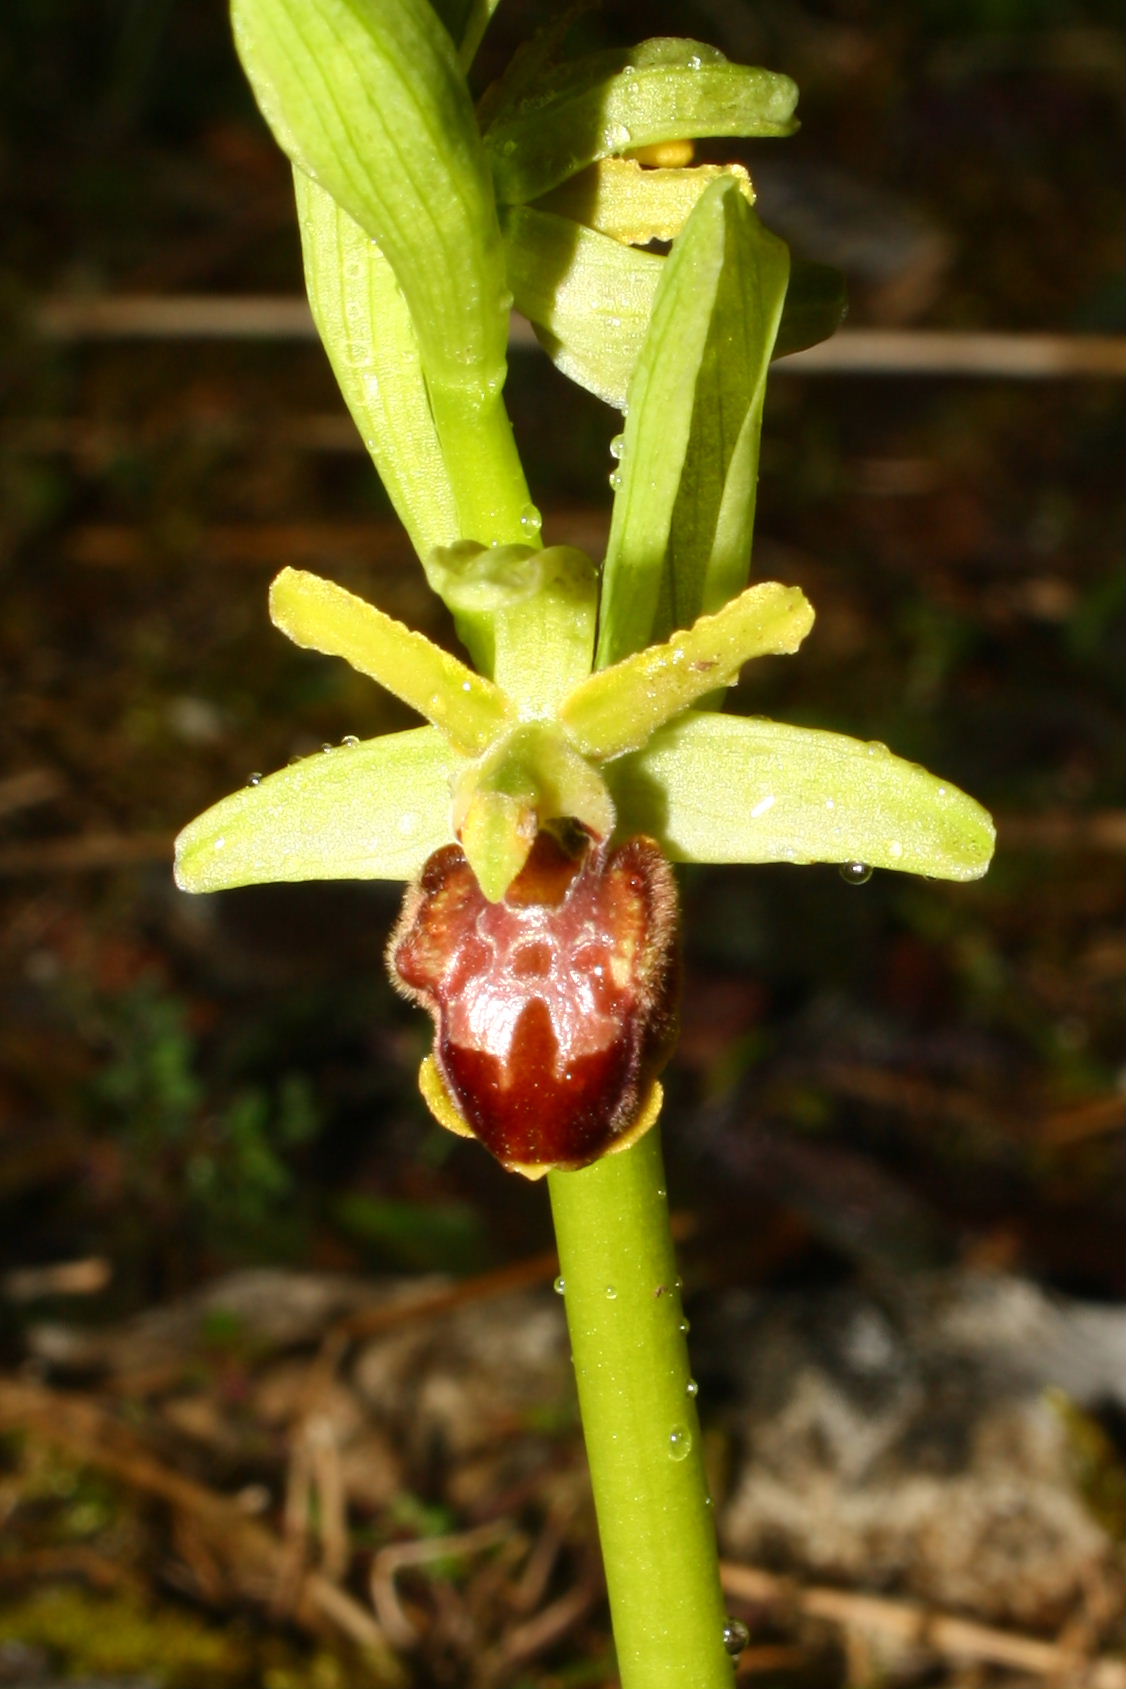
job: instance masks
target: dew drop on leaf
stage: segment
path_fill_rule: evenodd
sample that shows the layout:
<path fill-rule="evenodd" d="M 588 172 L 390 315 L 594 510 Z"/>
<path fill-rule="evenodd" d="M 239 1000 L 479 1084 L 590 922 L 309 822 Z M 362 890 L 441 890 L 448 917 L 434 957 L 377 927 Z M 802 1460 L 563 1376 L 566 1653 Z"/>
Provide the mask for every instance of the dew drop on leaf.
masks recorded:
<path fill-rule="evenodd" d="M 871 865 L 858 861 L 842 863 L 839 868 L 840 877 L 847 885 L 863 885 L 871 879 L 873 872 Z"/>

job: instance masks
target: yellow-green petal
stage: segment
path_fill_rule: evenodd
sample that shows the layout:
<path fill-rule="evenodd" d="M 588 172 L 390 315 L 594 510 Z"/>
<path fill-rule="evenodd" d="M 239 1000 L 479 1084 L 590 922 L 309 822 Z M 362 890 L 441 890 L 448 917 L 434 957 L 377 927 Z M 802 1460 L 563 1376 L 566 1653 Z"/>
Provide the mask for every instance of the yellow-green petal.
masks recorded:
<path fill-rule="evenodd" d="M 426 638 L 335 583 L 308 572 L 287 568 L 271 583 L 270 614 L 276 625 L 299 646 L 346 659 L 358 671 L 371 677 L 438 727 L 458 753 L 469 756 L 480 754 L 515 717 L 512 706 L 496 686 Z"/>
<path fill-rule="evenodd" d="M 450 781 L 454 760 L 444 739 L 432 728 L 422 728 L 316 753 L 222 800 L 190 822 L 176 842 L 176 881 L 181 889 L 196 894 L 261 883 L 330 879 L 408 879 L 415 875 L 431 852 L 452 839 Z"/>
<path fill-rule="evenodd" d="M 994 848 L 994 827 L 986 810 L 956 786 L 891 753 L 884 744 L 769 721 L 703 712 L 688 714 L 657 733 L 643 750 L 606 770 L 624 827 L 656 836 L 673 860 L 704 862 L 853 862 L 958 881 L 974 880 L 986 872 Z"/>
<path fill-rule="evenodd" d="M 657 729 L 709 693 L 732 683 L 746 660 L 768 654 L 793 654 L 813 625 L 814 611 L 799 589 L 768 581 L 749 588 L 713 615 L 699 617 L 690 629 L 675 633 L 667 643 L 646 648 L 590 676 L 564 701 L 559 717 L 582 755 L 604 762 L 642 746 Z"/>
<path fill-rule="evenodd" d="M 721 177 L 733 178 L 749 204 L 756 198 L 748 172 L 740 164 L 700 164 L 687 167 L 645 167 L 635 158 L 609 157 L 570 178 L 540 200 L 536 209 L 571 219 L 620 242 L 642 246 L 656 240 L 670 241 L 677 235 L 703 192 L 713 181 Z"/>

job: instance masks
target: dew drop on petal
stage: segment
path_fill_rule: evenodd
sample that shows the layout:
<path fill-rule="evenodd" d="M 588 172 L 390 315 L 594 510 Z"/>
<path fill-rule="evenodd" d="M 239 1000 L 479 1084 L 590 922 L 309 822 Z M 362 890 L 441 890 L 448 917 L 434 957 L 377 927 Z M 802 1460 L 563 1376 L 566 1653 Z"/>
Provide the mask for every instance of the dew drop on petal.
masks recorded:
<path fill-rule="evenodd" d="M 360 742 L 358 736 L 353 734 L 348 734 L 343 736 L 340 742 L 342 747 L 349 748 L 357 746 Z"/>
<path fill-rule="evenodd" d="M 617 1297 L 617 1290 L 613 1285 L 606 1286 L 605 1295 L 608 1300 L 615 1300 Z"/>
<path fill-rule="evenodd" d="M 262 783 L 263 775 L 259 772 L 253 772 L 247 776 L 246 785 L 249 787 L 257 787 Z"/>
<path fill-rule="evenodd" d="M 555 1278 L 553 1284 L 553 1290 L 558 1295 L 564 1295 L 566 1287 L 564 1277 L 561 1275 Z"/>
<path fill-rule="evenodd" d="M 691 1398 L 695 1398 L 698 1394 L 699 1390 L 699 1386 L 697 1381 L 693 1379 L 688 1379 L 686 1386 L 686 1393 Z"/>
<path fill-rule="evenodd" d="M 325 754 L 331 753 L 336 748 L 332 743 L 326 742 L 321 745 L 321 752 Z"/>

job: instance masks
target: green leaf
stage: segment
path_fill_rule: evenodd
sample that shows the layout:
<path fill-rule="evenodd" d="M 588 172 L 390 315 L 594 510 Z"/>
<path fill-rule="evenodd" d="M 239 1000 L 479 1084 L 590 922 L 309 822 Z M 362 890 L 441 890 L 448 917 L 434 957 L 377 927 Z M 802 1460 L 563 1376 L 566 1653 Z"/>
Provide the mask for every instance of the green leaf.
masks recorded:
<path fill-rule="evenodd" d="M 176 842 L 176 882 L 183 891 L 208 892 L 252 884 L 323 879 L 409 879 L 436 848 L 452 839 L 450 783 L 454 760 L 443 737 L 430 727 L 378 738 L 316 754 L 220 801 L 190 823 Z"/>
<path fill-rule="evenodd" d="M 490 676 L 515 702 L 525 718 L 551 715 L 567 693 L 591 672 L 597 611 L 597 575 L 593 562 L 577 548 L 558 546 L 535 551 L 525 546 L 485 548 L 467 541 L 456 546 L 437 550 L 424 560 L 428 581 L 456 618 L 459 634 L 481 672 Z"/>
<path fill-rule="evenodd" d="M 644 345 L 630 384 L 620 470 L 604 572 L 597 666 L 604 667 L 686 625 L 735 596 L 748 580 L 765 380 L 784 299 L 788 272 L 788 248 L 765 229 L 732 180 L 714 182 L 702 196 L 664 264 Z"/>
<path fill-rule="evenodd" d="M 831 337 L 844 320 L 848 307 L 844 276 L 833 267 L 793 257 L 784 307 L 772 356 L 779 358 L 817 344 Z"/>
<path fill-rule="evenodd" d="M 391 267 L 373 240 L 327 192 L 301 171 L 293 172 L 308 295 L 315 322 L 345 400 L 389 496 L 420 557 L 436 546 L 454 544 L 460 533 L 456 498 L 445 464 L 431 412 L 416 337 L 408 309 Z"/>
<path fill-rule="evenodd" d="M 756 656 L 794 653 L 814 622 L 813 610 L 799 589 L 770 582 L 748 588 L 714 614 L 700 617 L 691 628 L 676 632 L 668 643 L 648 647 L 589 677 L 565 701 L 558 716 L 582 754 L 604 762 L 642 746 L 658 728 L 712 690 L 733 684 L 743 663 Z"/>
<path fill-rule="evenodd" d="M 456 752 L 469 756 L 481 754 L 514 720 L 514 710 L 503 694 L 489 681 L 426 638 L 335 583 L 308 572 L 286 568 L 275 579 L 270 588 L 270 615 L 275 623 L 296 645 L 343 658 L 359 671 L 371 677 L 438 727 Z"/>
<path fill-rule="evenodd" d="M 714 713 L 690 713 L 658 732 L 643 750 L 608 767 L 607 774 L 624 827 L 656 836 L 673 860 L 705 862 L 852 862 L 960 881 L 976 879 L 986 872 L 994 846 L 994 828 L 988 813 L 969 796 L 916 765 L 895 756 L 883 744 L 862 742 L 836 733 Z"/>
<path fill-rule="evenodd" d="M 503 220 L 508 280 L 516 308 L 530 320 L 542 345 L 558 368 L 578 384 L 620 410 L 625 408 L 627 390 L 646 332 L 665 260 L 657 255 L 636 250 L 563 217 L 521 206 L 506 213 Z"/>
<path fill-rule="evenodd" d="M 732 65 L 715 49 L 693 41 L 669 38 L 646 42 L 630 52 L 614 49 L 567 64 L 546 75 L 532 93 L 498 113 L 485 135 L 500 201 L 512 204 L 533 200 L 597 159 L 664 141 L 710 136 L 778 136 L 793 133 L 797 88 L 788 77 L 757 68 Z"/>
<path fill-rule="evenodd" d="M 316 180 L 375 241 L 390 264 L 408 305 L 428 377 L 446 387 L 495 396 L 504 381 L 507 311 L 503 259 L 490 176 L 467 89 L 451 38 L 426 0 L 232 0 L 236 45 L 260 106 L 279 143 L 297 167 Z"/>

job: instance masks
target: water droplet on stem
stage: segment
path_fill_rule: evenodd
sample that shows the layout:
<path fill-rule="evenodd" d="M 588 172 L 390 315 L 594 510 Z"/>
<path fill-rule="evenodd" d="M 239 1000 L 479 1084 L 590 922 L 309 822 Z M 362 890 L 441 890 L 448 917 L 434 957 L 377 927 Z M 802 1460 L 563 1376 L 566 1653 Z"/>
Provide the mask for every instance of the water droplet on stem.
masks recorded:
<path fill-rule="evenodd" d="M 723 1644 L 727 1652 L 734 1656 L 742 1652 L 750 1642 L 750 1633 L 748 1627 L 741 1621 L 729 1616 L 725 1622 L 723 1630 Z"/>
<path fill-rule="evenodd" d="M 668 1447 L 670 1459 L 679 1462 L 686 1458 L 692 1449 L 692 1436 L 687 1426 L 678 1424 L 673 1427 L 669 1434 Z"/>

